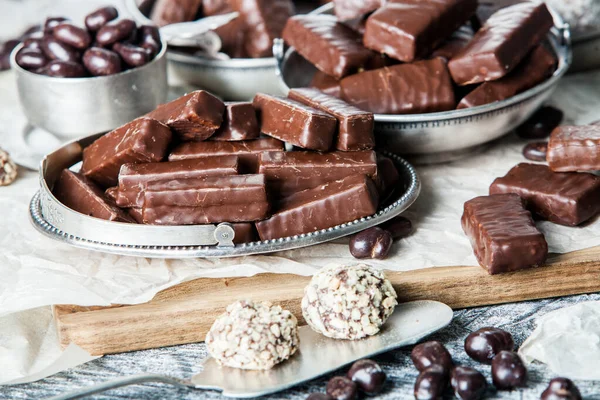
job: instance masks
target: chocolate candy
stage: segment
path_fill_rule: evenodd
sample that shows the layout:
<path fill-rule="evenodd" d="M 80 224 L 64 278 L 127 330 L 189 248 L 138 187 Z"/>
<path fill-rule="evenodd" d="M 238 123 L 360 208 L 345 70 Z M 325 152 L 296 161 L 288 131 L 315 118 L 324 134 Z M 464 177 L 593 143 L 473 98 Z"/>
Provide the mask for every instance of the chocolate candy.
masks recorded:
<path fill-rule="evenodd" d="M 398 216 L 388 221 L 381 225 L 381 229 L 382 228 L 389 232 L 394 240 L 398 240 L 406 237 L 410 235 L 413 231 L 412 222 L 408 219 L 402 216 Z"/>
<path fill-rule="evenodd" d="M 464 344 L 464 348 L 467 354 L 473 359 L 479 362 L 487 364 L 491 364 L 492 360 L 499 352 L 504 350 L 508 351 L 512 351 L 514 347 L 514 342 L 510 333 L 498 328 L 490 327 L 484 327 L 468 335 Z"/>
<path fill-rule="evenodd" d="M 511 390 L 517 387 L 522 387 L 526 386 L 527 378 L 527 370 L 524 365 L 518 354 L 511 351 L 502 351 L 493 358 L 491 370 L 492 380 L 495 386 L 498 390 Z"/>
<path fill-rule="evenodd" d="M 436 365 L 442 367 L 446 374 L 449 374 L 450 370 L 454 367 L 454 363 L 450 354 L 443 344 L 437 341 L 429 341 L 416 345 L 411 352 L 411 359 L 417 370 L 424 371 L 425 369 Z"/>
<path fill-rule="evenodd" d="M 172 136 L 170 129 L 158 121 L 146 118 L 139 118 L 116 129 L 100 138 L 83 150 L 83 159 L 82 172 L 97 183 L 106 188 L 117 185 L 119 171 L 122 165 L 128 163 L 144 163 L 161 161 L 165 155 Z"/>
<path fill-rule="evenodd" d="M 41 44 L 41 48 L 44 54 L 48 59 L 53 60 L 57 60 L 74 62 L 78 62 L 80 59 L 80 55 L 75 49 L 70 46 L 63 43 L 52 36 L 46 35 L 42 40 Z"/>
<path fill-rule="evenodd" d="M 542 162 L 546 161 L 546 159 L 548 148 L 548 142 L 531 142 L 524 146 L 522 153 L 524 157 L 529 160 Z"/>
<path fill-rule="evenodd" d="M 327 394 L 323 393 L 312 393 L 305 399 L 308 400 L 334 400 L 334 398 Z"/>
<path fill-rule="evenodd" d="M 19 40 L 9 40 L 3 43 L 0 43 L 0 71 L 10 69 L 10 55 L 13 49 L 19 45 Z"/>
<path fill-rule="evenodd" d="M 269 240 L 303 234 L 328 228 L 373 214 L 377 211 L 378 199 L 377 191 L 372 181 L 366 176 L 355 175 L 344 179 L 327 183 L 317 187 L 299 192 L 286 198 L 278 205 L 273 216 L 266 220 L 257 222 L 256 226 L 261 240 Z"/>
<path fill-rule="evenodd" d="M 85 51 L 83 58 L 83 63 L 89 72 L 94 76 L 103 76 L 112 75 L 121 72 L 122 70 L 121 60 L 118 54 L 112 51 L 99 47 L 92 47 Z"/>
<path fill-rule="evenodd" d="M 353 364 L 347 374 L 347 377 L 355 383 L 361 391 L 367 394 L 372 395 L 379 393 L 382 390 L 386 380 L 386 374 L 376 362 L 368 359 L 364 359 L 358 361 Z"/>
<path fill-rule="evenodd" d="M 426 2 L 415 0 L 394 0 L 373 13 L 367 20 L 363 42 L 366 47 L 388 55 L 393 58 L 401 61 L 410 62 L 428 55 L 462 25 L 474 14 L 477 7 L 477 0 L 447 0 Z"/>
<path fill-rule="evenodd" d="M 525 200 L 528 209 L 540 217 L 562 225 L 576 226 L 592 218 L 600 212 L 600 177 L 586 173 L 560 173 L 552 172 L 546 165 L 521 163 L 510 170 L 506 176 L 496 179 L 490 187 L 490 194 L 507 193 L 515 193 Z"/>
<path fill-rule="evenodd" d="M 244 204 L 220 205 L 202 207 L 168 206 L 150 207 L 144 207 L 142 210 L 142 220 L 144 224 L 161 225 L 190 225 L 209 224 L 225 222 L 241 222 L 254 221 L 263 219 L 268 215 L 269 209 L 268 203 L 242 203 Z"/>
<path fill-rule="evenodd" d="M 448 384 L 448 372 L 438 365 L 434 365 L 421 371 L 414 385 L 414 396 L 416 400 L 443 400 L 443 395 Z"/>
<path fill-rule="evenodd" d="M 484 376 L 478 371 L 472 368 L 459 366 L 454 368 L 451 373 L 451 377 L 450 381 L 451 385 L 454 390 L 456 397 L 462 400 L 478 400 L 483 398 L 487 389 L 487 382 Z"/>
<path fill-rule="evenodd" d="M 255 96 L 253 104 L 259 113 L 262 124 L 261 131 L 268 135 L 303 148 L 321 151 L 330 150 L 338 121 L 333 116 L 295 101 L 276 96 L 259 93 Z"/>
<path fill-rule="evenodd" d="M 150 51 L 152 56 L 153 57 L 161 51 L 162 45 L 158 28 L 154 26 L 144 25 L 139 28 L 139 35 L 140 39 L 139 42 L 139 46 L 146 49 Z"/>
<path fill-rule="evenodd" d="M 333 0 L 335 13 L 339 20 L 344 21 L 360 18 L 384 5 L 385 0 Z"/>
<path fill-rule="evenodd" d="M 526 2 L 502 9 L 494 14 L 476 34 L 471 42 L 457 55 L 448 64 L 453 80 L 460 85 L 464 85 L 499 79 L 514 69 L 537 44 L 546 36 L 553 24 L 552 16 L 543 2 Z"/>
<path fill-rule="evenodd" d="M 54 28 L 63 22 L 68 21 L 68 19 L 63 17 L 48 17 L 45 21 L 43 31 L 44 29 L 44 33 L 48 34 L 52 34 Z"/>
<path fill-rule="evenodd" d="M 337 79 L 358 72 L 360 68 L 364 67 L 369 60 L 375 54 L 360 44 L 360 36 L 353 30 L 338 22 L 334 16 L 322 15 L 297 15 L 288 20 L 283 31 L 283 38 L 289 45 L 294 47 L 302 56 L 323 72 Z"/>
<path fill-rule="evenodd" d="M 397 169 L 394 163 L 391 159 L 381 156 L 377 156 L 377 168 L 378 174 L 375 180 L 379 190 L 381 199 L 384 200 L 395 190 L 400 180 L 400 177 Z"/>
<path fill-rule="evenodd" d="M 221 50 L 232 58 L 247 58 L 248 56 L 245 45 L 245 39 L 247 28 L 242 17 L 238 17 L 216 28 L 214 31 L 220 37 L 222 45 Z"/>
<path fill-rule="evenodd" d="M 477 87 L 463 98 L 458 105 L 458 109 L 478 106 L 506 99 L 526 90 L 536 85 L 552 75 L 556 68 L 557 61 L 555 56 L 541 44 L 526 58 L 520 66 L 509 74 L 502 78 L 491 82 L 485 82 Z"/>
<path fill-rule="evenodd" d="M 454 109 L 455 103 L 454 92 L 451 81 L 445 62 L 440 57 L 430 60 L 421 61 L 409 64 L 403 64 L 364 72 L 344 78 L 340 82 L 343 99 L 361 109 L 375 113 L 390 114 L 427 113 Z"/>
<path fill-rule="evenodd" d="M 26 39 L 22 42 L 24 50 L 25 49 L 32 49 L 41 50 L 41 48 L 42 38 L 37 38 L 31 37 Z"/>
<path fill-rule="evenodd" d="M 98 30 L 95 38 L 97 43 L 103 46 L 108 46 L 120 41 L 127 39 L 134 35 L 136 31 L 136 25 L 134 21 L 130 19 L 121 19 L 121 20 L 107 24 Z"/>
<path fill-rule="evenodd" d="M 581 400 L 582 397 L 578 388 L 570 379 L 566 378 L 559 377 L 551 380 L 548 386 L 541 395 L 540 400 Z"/>
<path fill-rule="evenodd" d="M 595 171 L 600 170 L 600 125 L 590 125 L 588 126 L 559 126 L 552 132 L 548 146 L 547 160 L 550 167 L 553 171 L 563 172 L 576 171 Z"/>
<path fill-rule="evenodd" d="M 83 175 L 64 169 L 54 187 L 53 193 L 60 202 L 66 206 L 80 213 L 93 217 L 118 222 L 136 222 L 126 214 L 104 195 L 103 191 Z"/>
<path fill-rule="evenodd" d="M 341 96 L 341 89 L 339 81 L 332 77 L 318 70 L 317 70 L 314 75 L 309 86 L 318 89 L 324 93 L 335 97 L 340 98 Z"/>
<path fill-rule="evenodd" d="M 218 130 L 211 138 L 211 140 L 224 141 L 238 141 L 258 138 L 260 133 L 259 125 L 254 108 L 250 102 L 231 102 L 225 104 L 225 110 L 223 122 Z"/>
<path fill-rule="evenodd" d="M 42 51 L 38 49 L 26 48 L 21 48 L 17 53 L 15 59 L 18 65 L 23 68 L 29 70 L 36 70 L 45 66 L 48 62 L 48 60 L 45 56 Z"/>
<path fill-rule="evenodd" d="M 466 25 L 464 25 L 456 31 L 439 47 L 432 52 L 428 58 L 440 57 L 447 61 L 451 60 L 456 55 L 465 48 L 468 43 L 473 39 L 473 29 Z"/>
<path fill-rule="evenodd" d="M 87 31 L 79 27 L 67 22 L 63 22 L 56 26 L 53 30 L 53 36 L 58 40 L 67 45 L 79 50 L 84 50 L 89 47 L 91 42 L 91 38 Z"/>
<path fill-rule="evenodd" d="M 520 137 L 528 139 L 542 139 L 548 137 L 555 128 L 562 122 L 563 116 L 563 112 L 555 107 L 545 106 L 538 110 L 525 122 L 516 129 L 516 132 Z"/>
<path fill-rule="evenodd" d="M 121 58 L 128 66 L 133 67 L 138 67 L 146 64 L 150 61 L 151 55 L 151 51 L 141 47 L 129 44 L 119 43 L 119 42 L 114 44 L 112 48 Z"/>
<path fill-rule="evenodd" d="M 118 16 L 118 10 L 114 7 L 108 6 L 99 9 L 89 14 L 85 18 L 85 24 L 88 30 L 92 32 L 96 32 L 109 22 L 117 18 Z"/>
<path fill-rule="evenodd" d="M 351 380 L 345 377 L 341 376 L 336 376 L 329 380 L 327 384 L 326 391 L 329 396 L 336 400 L 354 400 L 358 398 L 358 394 L 357 385 Z"/>
<path fill-rule="evenodd" d="M 82 65 L 78 63 L 74 62 L 55 60 L 50 62 L 40 71 L 35 71 L 42 74 L 53 77 L 72 78 L 78 78 L 87 76 L 86 71 Z"/>
<path fill-rule="evenodd" d="M 393 242 L 392 236 L 389 232 L 378 227 L 371 227 L 353 236 L 349 243 L 350 252 L 354 258 L 361 259 L 385 259 L 391 249 Z"/>
<path fill-rule="evenodd" d="M 134 219 L 136 223 L 143 224 L 143 218 L 142 211 L 141 207 L 134 207 L 126 209 L 127 214 Z M 105 195 L 114 203 L 116 203 L 119 191 L 117 187 L 112 187 L 105 190 Z"/>
<path fill-rule="evenodd" d="M 344 151 L 355 151 L 372 149 L 375 145 L 375 141 L 373 132 L 374 128 L 374 117 L 372 113 L 363 111 L 335 97 L 322 93 L 319 90 L 308 88 L 290 90 L 288 94 L 289 98 L 332 115 L 338 120 L 338 133 L 336 143 L 336 149 Z"/>
<path fill-rule="evenodd" d="M 202 12 L 204 16 L 210 16 L 224 14 L 228 13 L 233 11 L 233 10 L 228 0 L 202 0 Z"/>
<path fill-rule="evenodd" d="M 150 18 L 156 25 L 161 26 L 188 21 L 192 21 L 196 15 L 202 4 L 202 0 L 156 0 L 150 14 Z"/>
<path fill-rule="evenodd" d="M 525 210 L 522 199 L 517 195 L 511 193 L 477 197 L 465 203 L 463 215 L 461 221 L 464 232 L 469 238 L 479 264 L 486 269 L 489 274 L 505 273 L 544 264 L 548 253 L 548 246 L 543 234 L 536 227 L 529 211 Z"/>

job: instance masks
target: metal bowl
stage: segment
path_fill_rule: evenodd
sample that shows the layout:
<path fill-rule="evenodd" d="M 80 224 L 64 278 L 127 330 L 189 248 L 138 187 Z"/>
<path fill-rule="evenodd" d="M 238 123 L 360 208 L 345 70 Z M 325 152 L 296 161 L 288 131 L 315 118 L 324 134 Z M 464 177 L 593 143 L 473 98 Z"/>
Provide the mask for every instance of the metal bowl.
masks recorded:
<path fill-rule="evenodd" d="M 148 64 L 113 75 L 108 76 L 84 78 L 70 78 L 50 77 L 30 72 L 20 67 L 16 62 L 15 58 L 22 45 L 15 48 L 11 55 L 11 67 L 15 73 L 21 106 L 26 117 L 32 125 L 46 130 L 62 138 L 74 138 L 109 131 L 153 110 L 160 104 L 166 101 L 168 90 L 166 71 L 166 44 L 164 40 L 161 52 Z"/>
<path fill-rule="evenodd" d="M 569 26 L 554 12 L 555 26 L 547 37 L 559 60 L 558 68 L 551 78 L 531 89 L 508 99 L 482 106 L 465 109 L 423 114 L 401 115 L 375 114 L 375 126 L 378 147 L 413 158 L 418 162 L 443 162 L 452 160 L 469 153 L 485 144 L 498 138 L 511 131 L 525 121 L 552 93 L 572 62 Z M 316 68 L 296 52 L 294 48 L 284 49 L 283 40 L 277 39 L 274 45 L 274 53 L 278 63 L 278 73 L 282 89 L 286 92 L 291 88 L 308 86 L 315 72 Z M 318 9 L 314 13 L 331 13 L 333 7 L 329 4 Z"/>

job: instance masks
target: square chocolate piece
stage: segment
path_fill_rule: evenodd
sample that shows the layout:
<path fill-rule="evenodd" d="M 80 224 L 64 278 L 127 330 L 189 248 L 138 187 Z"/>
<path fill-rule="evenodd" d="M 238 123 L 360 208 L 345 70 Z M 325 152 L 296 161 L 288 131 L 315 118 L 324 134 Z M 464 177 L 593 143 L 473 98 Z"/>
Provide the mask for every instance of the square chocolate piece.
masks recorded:
<path fill-rule="evenodd" d="M 256 113 L 251 102 L 230 102 L 226 104 L 226 108 L 222 125 L 210 139 L 217 141 L 237 141 L 255 139 L 259 137 L 260 131 Z"/>

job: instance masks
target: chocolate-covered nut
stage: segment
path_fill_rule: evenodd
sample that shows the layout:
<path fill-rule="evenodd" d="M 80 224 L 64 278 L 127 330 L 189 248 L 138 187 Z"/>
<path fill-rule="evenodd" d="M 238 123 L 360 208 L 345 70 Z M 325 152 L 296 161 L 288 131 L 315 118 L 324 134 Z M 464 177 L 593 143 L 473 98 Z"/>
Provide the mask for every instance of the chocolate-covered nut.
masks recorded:
<path fill-rule="evenodd" d="M 527 121 L 517 128 L 516 132 L 520 137 L 530 139 L 540 139 L 548 137 L 554 129 L 562 122 L 563 116 L 563 112 L 556 108 L 549 106 L 545 106 L 536 111 Z"/>
<path fill-rule="evenodd" d="M 414 347 L 411 353 L 411 359 L 417 370 L 422 371 L 434 365 L 439 365 L 445 370 L 446 374 L 449 374 L 454 365 L 454 363 L 450 354 L 446 348 L 439 341 L 429 341 L 424 343 L 419 344 Z"/>
<path fill-rule="evenodd" d="M 56 26 L 53 30 L 53 36 L 60 41 L 76 49 L 83 50 L 89 47 L 91 42 L 91 37 L 87 31 L 79 27 L 67 22 L 63 22 Z"/>
<path fill-rule="evenodd" d="M 103 76 L 115 74 L 121 72 L 122 69 L 121 64 L 121 60 L 118 54 L 110 50 L 97 47 L 92 47 L 85 52 L 83 58 L 83 64 L 93 76 Z"/>
<path fill-rule="evenodd" d="M 147 64 L 150 60 L 151 55 L 150 51 L 144 48 L 138 46 L 116 42 L 113 46 L 113 50 L 120 55 L 122 59 L 128 66 L 133 67 L 138 67 Z"/>
<path fill-rule="evenodd" d="M 33 70 L 44 67 L 48 62 L 48 60 L 40 49 L 22 48 L 17 53 L 15 59 L 18 65 L 23 68 L 29 70 Z"/>
<path fill-rule="evenodd" d="M 73 78 L 86 77 L 86 72 L 83 66 L 79 63 L 66 61 L 54 60 L 47 64 L 43 69 L 41 73 L 45 75 L 54 77 Z"/>
<path fill-rule="evenodd" d="M 117 18 L 118 16 L 118 10 L 114 7 L 108 6 L 99 9 L 89 14 L 85 18 L 85 24 L 88 30 L 93 32 L 97 31 L 109 22 Z"/>
<path fill-rule="evenodd" d="M 451 373 L 450 381 L 451 385 L 454 390 L 456 397 L 462 400 L 477 400 L 482 399 L 487 389 L 487 382 L 484 376 L 478 371 L 472 368 L 466 367 L 455 367 Z"/>
<path fill-rule="evenodd" d="M 328 381 L 326 389 L 326 393 L 330 396 L 335 400 L 352 400 L 356 399 L 358 395 L 358 391 L 357 386 L 354 382 L 346 377 L 342 376 L 336 376 Z"/>
<path fill-rule="evenodd" d="M 22 42 L 24 48 L 41 50 L 41 46 L 42 40 L 41 38 L 37 38 L 29 37 Z"/>
<path fill-rule="evenodd" d="M 350 252 L 355 258 L 360 259 L 370 258 L 375 259 L 385 259 L 391 249 L 393 241 L 391 234 L 389 232 L 378 227 L 371 227 L 355 235 L 350 241 L 349 246 Z"/>
<path fill-rule="evenodd" d="M 75 49 L 68 45 L 63 43 L 52 36 L 46 35 L 42 40 L 41 44 L 41 48 L 45 56 L 51 60 L 56 60 L 76 62 L 79 60 L 80 55 Z"/>
<path fill-rule="evenodd" d="M 575 384 L 571 380 L 566 378 L 559 377 L 551 380 L 548 386 L 542 394 L 539 400 L 581 400 L 582 398 L 579 390 Z"/>
<path fill-rule="evenodd" d="M 492 376 L 492 381 L 498 390 L 512 390 L 513 388 L 525 386 L 527 379 L 527 370 L 517 353 L 510 351 L 501 351 L 496 355 L 492 361 L 492 366 L 491 370 Z"/>
<path fill-rule="evenodd" d="M 492 360 L 499 352 L 504 350 L 508 351 L 512 351 L 514 347 L 514 342 L 512 336 L 504 330 L 492 327 L 484 327 L 468 335 L 466 339 L 465 338 L 464 348 L 467 354 L 473 359 L 482 363 L 489 364 L 493 361 Z"/>
<path fill-rule="evenodd" d="M 413 231 L 412 222 L 408 219 L 402 216 L 398 216 L 388 221 L 381 225 L 381 228 L 389 232 L 394 240 L 402 239 L 410 235 Z"/>
<path fill-rule="evenodd" d="M 448 373 L 440 365 L 434 365 L 423 370 L 418 376 L 414 386 L 414 395 L 416 400 L 442 400 L 444 391 L 448 384 Z"/>
<path fill-rule="evenodd" d="M 524 146 L 522 153 L 525 158 L 532 161 L 537 161 L 541 162 L 546 161 L 546 157 L 548 149 L 548 142 L 530 142 Z"/>
<path fill-rule="evenodd" d="M 160 52 L 162 46 L 161 43 L 160 36 L 158 28 L 154 26 L 144 25 L 139 28 L 139 36 L 140 38 L 139 42 L 139 46 L 140 46 L 151 51 L 153 57 Z"/>
<path fill-rule="evenodd" d="M 19 40 L 9 40 L 3 43 L 0 43 L 0 71 L 10 69 L 10 55 L 13 49 L 19 44 Z"/>
<path fill-rule="evenodd" d="M 347 374 L 347 377 L 355 383 L 361 391 L 370 395 L 379 393 L 383 388 L 386 378 L 386 374 L 376 362 L 368 359 L 364 359 L 356 362 L 352 365 Z"/>
<path fill-rule="evenodd" d="M 308 400 L 334 400 L 332 397 L 324 393 L 312 393 L 305 399 Z"/>
<path fill-rule="evenodd" d="M 44 25 L 44 32 L 47 34 L 52 34 L 54 28 L 63 22 L 68 21 L 68 19 L 63 17 L 48 17 L 45 22 Z"/>
<path fill-rule="evenodd" d="M 96 39 L 97 43 L 103 46 L 108 46 L 119 41 L 122 41 L 131 37 L 136 32 L 136 25 L 134 21 L 130 19 L 124 19 L 104 25 L 96 34 Z"/>

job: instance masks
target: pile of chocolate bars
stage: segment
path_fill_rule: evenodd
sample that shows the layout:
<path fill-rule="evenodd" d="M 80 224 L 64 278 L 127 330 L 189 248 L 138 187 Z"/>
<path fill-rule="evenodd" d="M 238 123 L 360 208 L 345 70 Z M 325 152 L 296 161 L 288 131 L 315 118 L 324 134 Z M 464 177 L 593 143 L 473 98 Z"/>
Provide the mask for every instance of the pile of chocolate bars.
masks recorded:
<path fill-rule="evenodd" d="M 498 10 L 483 23 L 476 17 L 478 0 L 334 0 L 335 15 L 298 15 L 289 19 L 283 31 L 283 40 L 318 69 L 310 85 L 331 95 L 341 98 L 361 109 L 380 114 L 409 114 L 437 112 L 478 106 L 509 98 L 534 86 L 551 76 L 556 69 L 557 58 L 544 39 L 553 25 L 552 15 L 543 2 L 525 2 Z"/>
<path fill-rule="evenodd" d="M 376 156 L 374 150 L 373 115 L 313 89 L 298 89 L 291 92 L 289 98 L 258 94 L 252 103 L 225 103 L 205 91 L 196 91 L 161 106 L 152 112 L 106 134 L 84 149 L 81 173 L 65 169 L 54 186 L 54 195 L 66 206 L 84 214 L 113 221 L 162 225 L 182 225 L 233 222 L 237 242 L 254 241 L 254 225 L 261 240 L 293 236 L 328 228 L 374 214 L 380 204 L 399 184 L 399 175 L 391 159 Z M 285 151 L 284 142 L 296 147 L 295 151 Z"/>

